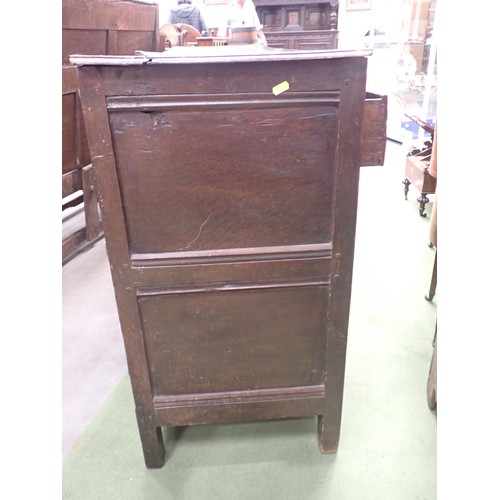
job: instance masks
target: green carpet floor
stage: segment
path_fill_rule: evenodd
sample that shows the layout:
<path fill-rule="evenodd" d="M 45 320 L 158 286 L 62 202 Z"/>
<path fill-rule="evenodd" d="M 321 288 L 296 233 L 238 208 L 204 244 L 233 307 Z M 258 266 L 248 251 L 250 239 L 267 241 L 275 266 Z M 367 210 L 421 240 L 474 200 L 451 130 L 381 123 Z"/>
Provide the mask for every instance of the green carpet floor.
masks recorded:
<path fill-rule="evenodd" d="M 128 375 L 123 379 L 63 461 L 63 500 L 152 500 L 161 499 L 184 500 L 268 500 L 432 500 L 436 498 L 436 414 L 427 407 L 426 386 L 431 356 L 438 294 L 432 304 L 423 299 L 429 288 L 434 252 L 428 245 L 429 218 L 419 217 L 416 191 L 410 191 L 408 201 L 404 200 L 402 180 L 403 170 L 401 147 L 388 142 L 386 167 L 361 169 L 357 234 L 340 445 L 337 455 L 320 455 L 314 418 L 254 423 L 202 426 L 166 430 L 167 460 L 162 469 L 149 470 L 144 465 Z"/>
<path fill-rule="evenodd" d="M 432 452 L 434 436 L 414 432 L 412 410 L 408 409 L 408 421 L 398 422 L 390 416 L 391 403 L 387 404 L 386 414 L 366 415 L 360 412 L 356 415 L 347 415 L 338 455 L 321 455 L 317 446 L 315 418 L 239 424 L 200 426 L 169 430 L 165 433 L 168 457 L 163 469 L 149 470 L 144 465 L 135 419 L 129 380 L 127 375 L 63 462 L 63 498 L 84 500 L 139 499 L 355 499 L 435 499 L 435 461 Z M 416 412 L 432 425 L 433 415 L 424 411 Z"/>

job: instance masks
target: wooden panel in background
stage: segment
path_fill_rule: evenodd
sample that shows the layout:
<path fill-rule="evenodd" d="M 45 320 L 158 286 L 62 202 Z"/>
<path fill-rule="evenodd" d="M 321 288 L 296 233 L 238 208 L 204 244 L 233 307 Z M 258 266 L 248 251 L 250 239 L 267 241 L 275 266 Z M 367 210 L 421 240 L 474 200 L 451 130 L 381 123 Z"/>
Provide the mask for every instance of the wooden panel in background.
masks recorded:
<path fill-rule="evenodd" d="M 134 0 L 63 0 L 62 5 L 62 167 L 62 197 L 68 197 L 82 189 L 85 214 L 85 228 L 77 231 L 63 242 L 63 263 L 67 262 L 79 251 L 103 236 L 97 204 L 97 193 L 95 183 L 89 181 L 93 176 L 91 163 L 78 93 L 78 83 L 75 67 L 69 66 L 69 56 L 73 54 L 118 55 L 132 55 L 136 50 L 155 51 L 159 47 L 158 4 Z M 78 198 L 68 202 L 63 202 L 63 210 L 77 202 Z M 82 169 L 88 167 L 87 171 L 82 176 Z"/>

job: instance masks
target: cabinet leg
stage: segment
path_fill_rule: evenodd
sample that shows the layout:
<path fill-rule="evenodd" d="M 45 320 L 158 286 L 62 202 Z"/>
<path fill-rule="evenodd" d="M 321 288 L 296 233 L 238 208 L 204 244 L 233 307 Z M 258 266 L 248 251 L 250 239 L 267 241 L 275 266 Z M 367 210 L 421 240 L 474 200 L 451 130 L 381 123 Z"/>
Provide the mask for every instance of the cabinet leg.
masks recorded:
<path fill-rule="evenodd" d="M 165 447 L 163 437 L 162 429 L 163 428 L 149 425 L 145 420 L 142 409 L 138 408 L 136 412 L 140 436 L 146 468 L 161 468 L 165 462 Z"/>
<path fill-rule="evenodd" d="M 419 213 L 421 217 L 426 217 L 427 215 L 425 212 L 425 206 L 429 201 L 428 197 L 424 194 L 422 193 L 420 197 L 416 200 L 419 202 L 420 202 Z"/>
<path fill-rule="evenodd" d="M 408 179 L 404 179 L 402 182 L 404 185 L 404 192 L 405 200 L 407 200 L 407 197 L 409 189 L 410 181 Z"/>
<path fill-rule="evenodd" d="M 318 415 L 318 434 L 320 451 L 324 454 L 333 454 L 337 452 L 338 448 L 340 433 L 340 421 L 329 415 Z"/>

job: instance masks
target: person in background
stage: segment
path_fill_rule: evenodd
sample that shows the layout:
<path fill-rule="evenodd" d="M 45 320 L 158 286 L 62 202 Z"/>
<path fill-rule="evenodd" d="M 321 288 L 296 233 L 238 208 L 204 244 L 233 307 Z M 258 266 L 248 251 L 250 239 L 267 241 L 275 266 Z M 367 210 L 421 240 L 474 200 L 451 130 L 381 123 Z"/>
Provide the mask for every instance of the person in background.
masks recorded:
<path fill-rule="evenodd" d="M 237 27 L 255 27 L 257 31 L 257 36 L 258 42 L 262 45 L 267 46 L 267 42 L 263 30 L 263 26 L 260 21 L 254 4 L 252 0 L 232 0 L 228 7 L 225 14 L 226 18 L 222 23 L 218 30 L 218 36 L 226 36 L 230 35 L 230 29 Z"/>
<path fill-rule="evenodd" d="M 170 24 L 176 24 L 181 23 L 190 25 L 197 29 L 204 36 L 208 34 L 208 30 L 205 21 L 201 12 L 198 8 L 192 5 L 192 0 L 177 0 L 178 6 L 170 11 L 167 22 Z"/>

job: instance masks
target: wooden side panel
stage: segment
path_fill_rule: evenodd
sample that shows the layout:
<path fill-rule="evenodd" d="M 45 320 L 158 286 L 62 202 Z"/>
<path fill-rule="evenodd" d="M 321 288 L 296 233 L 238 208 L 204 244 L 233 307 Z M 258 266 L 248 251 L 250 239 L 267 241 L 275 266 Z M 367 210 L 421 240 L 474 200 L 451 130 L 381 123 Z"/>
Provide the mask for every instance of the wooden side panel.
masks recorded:
<path fill-rule="evenodd" d="M 314 6 L 305 6 L 304 25 L 304 29 L 309 30 L 325 30 L 329 29 L 330 25 L 330 4 L 319 4 Z"/>
<path fill-rule="evenodd" d="M 84 29 L 107 30 L 113 29 L 118 30 L 154 31 L 155 28 L 156 4 L 130 0 L 63 0 L 62 5 L 62 25 L 63 29 L 72 29 L 79 30 Z"/>
<path fill-rule="evenodd" d="M 86 165 L 90 164 L 90 155 L 88 147 L 80 101 L 78 93 L 78 82 L 75 67 L 63 67 L 62 72 L 62 172 L 63 176 L 62 197 L 66 197 L 78 190 L 82 189 L 81 174 L 80 169 Z"/>
<path fill-rule="evenodd" d="M 234 109 L 213 109 L 209 112 L 190 107 L 154 112 L 124 112 L 111 114 L 111 125 L 116 158 L 119 165 L 120 187 L 123 197 L 131 253 L 152 253 L 322 243 L 331 241 L 330 209 L 332 201 L 331 187 L 333 183 L 331 164 L 324 158 L 336 159 L 331 139 L 336 136 L 337 112 L 335 104 L 278 106 L 270 103 L 262 109 L 249 109 L 251 101 L 238 103 Z M 217 136 L 217 140 L 207 132 L 207 122 Z"/>
<path fill-rule="evenodd" d="M 149 47 L 155 47 L 155 33 L 152 31 L 116 31 L 116 41 L 117 45 L 115 55 L 133 55 L 138 50 L 149 50 Z"/>
<path fill-rule="evenodd" d="M 387 96 L 380 96 L 373 94 L 367 94 L 365 102 L 363 117 L 361 143 L 361 151 L 360 166 L 382 166 L 384 163 L 387 138 L 387 116 L 388 112 L 387 105 Z"/>
<path fill-rule="evenodd" d="M 176 293 L 139 298 L 153 390 L 154 395 L 194 394 L 317 385 L 324 383 L 326 307 L 328 300 L 328 286 L 265 289 Z"/>
<path fill-rule="evenodd" d="M 62 173 L 64 174 L 69 172 L 75 168 L 76 160 L 76 122 L 75 118 L 76 114 L 76 102 L 77 98 L 76 93 L 70 93 L 62 96 Z"/>
<path fill-rule="evenodd" d="M 107 48 L 107 30 L 85 29 L 76 30 L 74 29 L 62 29 L 62 65 L 69 65 L 69 56 L 76 54 L 90 54 L 103 55 L 108 53 Z"/>
<path fill-rule="evenodd" d="M 281 9 L 271 8 L 261 8 L 259 12 L 259 18 L 267 31 L 278 31 L 283 28 L 285 24 L 284 10 L 280 8 Z"/>

